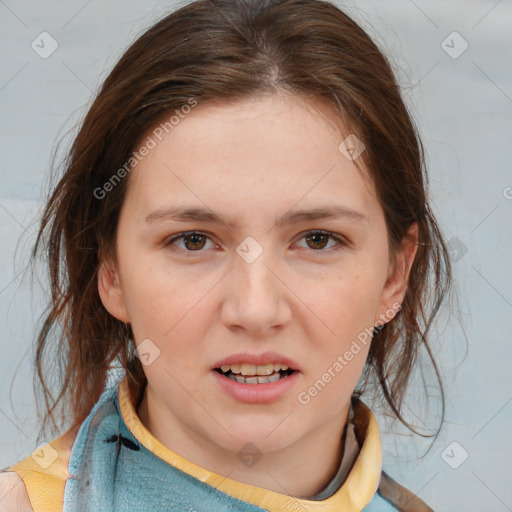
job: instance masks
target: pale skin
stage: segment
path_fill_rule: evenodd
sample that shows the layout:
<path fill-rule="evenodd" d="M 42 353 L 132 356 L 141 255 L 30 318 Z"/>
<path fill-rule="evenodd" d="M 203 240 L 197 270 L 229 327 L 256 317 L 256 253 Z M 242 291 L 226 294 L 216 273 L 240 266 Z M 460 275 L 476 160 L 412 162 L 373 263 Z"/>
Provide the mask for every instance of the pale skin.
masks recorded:
<path fill-rule="evenodd" d="M 395 259 L 390 254 L 384 214 L 370 182 L 338 148 L 344 137 L 333 121 L 332 114 L 318 105 L 311 109 L 291 95 L 277 94 L 228 105 L 198 106 L 169 133 L 130 173 L 128 189 L 119 219 L 116 244 L 117 261 L 104 261 L 98 272 L 98 289 L 105 308 L 116 318 L 131 325 L 136 345 L 148 338 L 161 350 L 160 356 L 144 368 L 149 383 L 137 412 L 147 429 L 167 447 L 196 464 L 238 481 L 296 497 L 307 497 L 320 491 L 337 472 L 341 437 L 347 418 L 351 395 L 364 366 L 369 344 L 307 405 L 300 404 L 296 396 L 313 385 L 364 329 L 391 319 L 389 311 L 402 302 L 416 249 L 417 228 L 414 224 Z M 270 404 L 246 404 L 228 395 L 215 383 L 213 363 L 236 352 L 260 353 L 270 350 L 293 359 L 300 365 L 299 379 L 291 391 Z M 233 225 L 163 218 L 149 223 L 144 219 L 154 211 L 180 205 L 203 208 L 229 218 Z M 295 224 L 277 225 L 275 220 L 291 210 L 320 208 L 329 205 L 350 208 L 364 215 L 366 220 L 344 217 L 301 221 Z M 247 236 L 256 240 L 264 252 L 249 264 L 235 250 Z M 235 455 L 249 441 L 261 451 L 263 457 L 253 467 L 245 467 Z M 324 230 L 347 241 L 341 246 L 331 237 L 308 239 L 311 230 Z M 200 232 L 198 239 L 178 239 L 169 244 L 171 237 L 191 230 Z"/>

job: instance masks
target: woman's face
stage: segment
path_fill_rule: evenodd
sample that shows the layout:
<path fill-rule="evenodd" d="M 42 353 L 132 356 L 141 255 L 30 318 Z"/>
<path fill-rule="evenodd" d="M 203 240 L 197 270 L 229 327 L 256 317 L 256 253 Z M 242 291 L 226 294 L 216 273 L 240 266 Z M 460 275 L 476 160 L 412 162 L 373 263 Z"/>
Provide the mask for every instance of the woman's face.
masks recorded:
<path fill-rule="evenodd" d="M 117 263 L 101 268 L 98 284 L 103 303 L 113 315 L 131 325 L 148 381 L 147 396 L 160 421 L 176 439 L 194 439 L 235 452 L 250 442 L 263 452 L 281 449 L 324 429 L 341 429 L 345 422 L 350 398 L 367 358 L 373 325 L 391 320 L 404 296 L 407 274 L 391 265 L 385 218 L 370 181 L 364 178 L 341 143 L 345 138 L 328 119 L 291 96 L 273 95 L 236 104 L 196 107 L 159 141 L 130 173 L 127 193 L 120 216 L 117 234 Z M 414 255 L 413 245 L 402 253 L 410 260 Z M 294 370 L 290 375 L 282 369 L 287 366 Z"/>

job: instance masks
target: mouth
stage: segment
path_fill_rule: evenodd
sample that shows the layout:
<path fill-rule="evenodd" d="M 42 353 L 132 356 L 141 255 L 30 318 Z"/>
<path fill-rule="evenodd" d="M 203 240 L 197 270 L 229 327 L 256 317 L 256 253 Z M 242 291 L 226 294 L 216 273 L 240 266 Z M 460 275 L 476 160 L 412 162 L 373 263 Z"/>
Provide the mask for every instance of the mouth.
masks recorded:
<path fill-rule="evenodd" d="M 302 370 L 298 363 L 292 359 L 276 352 L 268 351 L 260 354 L 245 352 L 236 353 L 218 361 L 212 365 L 212 373 L 215 377 L 214 381 L 224 393 L 239 402 L 255 404 L 267 404 L 293 396 L 292 392 L 297 386 Z"/>
<path fill-rule="evenodd" d="M 264 384 L 273 383 L 285 379 L 297 371 L 282 363 L 271 363 L 264 365 L 245 364 L 226 364 L 214 370 L 224 377 L 239 383 L 252 385 L 257 384 Z"/>

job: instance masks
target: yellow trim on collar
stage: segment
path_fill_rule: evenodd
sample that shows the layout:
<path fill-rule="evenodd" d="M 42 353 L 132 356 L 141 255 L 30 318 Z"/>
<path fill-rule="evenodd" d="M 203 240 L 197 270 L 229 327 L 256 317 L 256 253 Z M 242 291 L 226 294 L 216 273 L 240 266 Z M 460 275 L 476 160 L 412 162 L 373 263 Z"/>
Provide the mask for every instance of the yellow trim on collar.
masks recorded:
<path fill-rule="evenodd" d="M 131 396 L 126 375 L 119 384 L 119 403 L 122 416 L 129 430 L 140 443 L 161 459 L 187 474 L 233 497 L 262 508 L 270 512 L 281 512 L 293 510 L 312 512 L 331 512 L 336 509 L 346 512 L 361 512 L 371 500 L 378 488 L 382 469 L 382 457 L 380 437 L 377 423 L 369 408 L 362 401 L 354 400 L 354 422 L 358 439 L 362 440 L 362 447 L 351 471 L 341 488 L 333 496 L 321 501 L 316 501 L 291 497 L 258 487 L 236 481 L 210 471 L 182 457 L 165 446 L 149 432 L 139 419 L 135 406 L 135 397 Z"/>

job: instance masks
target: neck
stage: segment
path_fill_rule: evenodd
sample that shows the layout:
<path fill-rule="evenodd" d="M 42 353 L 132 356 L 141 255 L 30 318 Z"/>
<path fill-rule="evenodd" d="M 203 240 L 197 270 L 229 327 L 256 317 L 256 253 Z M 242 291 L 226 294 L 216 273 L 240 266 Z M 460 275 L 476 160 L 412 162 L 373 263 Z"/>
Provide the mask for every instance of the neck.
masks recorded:
<path fill-rule="evenodd" d="M 145 387 L 141 401 L 136 409 L 140 421 L 152 435 L 168 448 L 188 460 L 208 470 L 239 482 L 298 498 L 305 498 L 315 495 L 325 488 L 334 477 L 339 469 L 342 453 L 342 436 L 348 419 L 349 403 L 343 408 L 342 413 L 298 441 L 279 450 L 263 453 L 255 466 L 244 467 L 235 453 L 215 444 L 198 433 L 182 429 L 172 416 L 162 415 L 162 407 L 148 397 L 148 386 Z"/>

